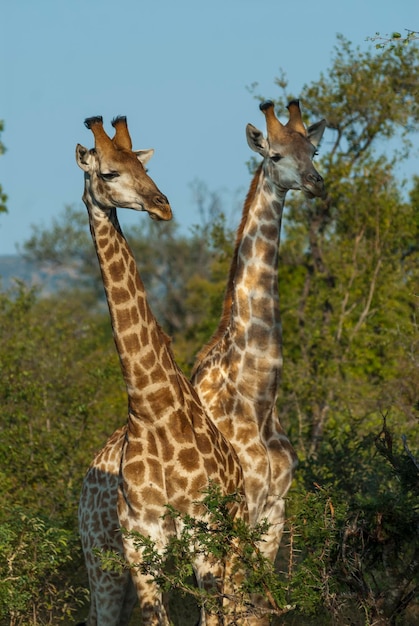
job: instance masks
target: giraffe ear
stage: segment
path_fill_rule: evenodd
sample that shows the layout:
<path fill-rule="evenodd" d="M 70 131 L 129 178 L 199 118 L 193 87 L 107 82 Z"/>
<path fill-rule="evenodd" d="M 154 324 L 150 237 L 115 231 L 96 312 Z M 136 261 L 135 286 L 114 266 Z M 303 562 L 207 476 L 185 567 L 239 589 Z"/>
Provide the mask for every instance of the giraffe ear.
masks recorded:
<path fill-rule="evenodd" d="M 87 172 L 91 170 L 92 164 L 94 158 L 91 151 L 79 144 L 77 144 L 76 149 L 76 161 L 79 166 L 83 171 Z"/>
<path fill-rule="evenodd" d="M 254 151 L 260 153 L 264 158 L 268 153 L 268 143 L 263 134 L 263 133 L 251 124 L 249 123 L 246 128 L 246 135 L 248 144 L 250 148 Z"/>
<path fill-rule="evenodd" d="M 138 150 L 134 151 L 138 159 L 142 164 L 144 167 L 149 160 L 150 160 L 154 153 L 154 149 L 146 149 L 144 150 Z"/>
<path fill-rule="evenodd" d="M 319 145 L 326 127 L 326 120 L 324 119 L 314 124 L 309 127 L 307 133 L 307 137 L 314 146 L 316 147 Z"/>

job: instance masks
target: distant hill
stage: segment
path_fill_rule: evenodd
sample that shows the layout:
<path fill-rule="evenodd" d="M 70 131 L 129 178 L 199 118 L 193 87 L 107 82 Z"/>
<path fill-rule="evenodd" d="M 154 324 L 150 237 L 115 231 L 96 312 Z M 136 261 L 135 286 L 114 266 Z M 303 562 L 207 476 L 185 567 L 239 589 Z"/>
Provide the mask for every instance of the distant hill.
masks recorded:
<path fill-rule="evenodd" d="M 36 286 L 40 291 L 41 295 L 46 296 L 68 286 L 76 276 L 75 268 L 70 268 L 56 267 L 31 263 L 27 261 L 19 255 L 0 255 L 0 290 L 5 291 L 12 287 L 16 280 L 24 282 L 27 286 L 31 287 Z"/>

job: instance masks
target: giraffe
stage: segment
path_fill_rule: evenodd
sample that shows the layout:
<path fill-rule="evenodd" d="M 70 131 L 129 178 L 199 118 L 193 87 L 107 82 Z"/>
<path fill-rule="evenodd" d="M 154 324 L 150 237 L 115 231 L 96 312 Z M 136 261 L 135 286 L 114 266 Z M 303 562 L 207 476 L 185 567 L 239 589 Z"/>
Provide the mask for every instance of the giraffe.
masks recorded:
<path fill-rule="evenodd" d="M 199 396 L 206 412 L 232 445 L 237 453 L 243 472 L 250 524 L 255 525 L 266 519 L 271 525 L 258 546 L 264 556 L 274 563 L 280 545 L 285 517 L 284 499 L 289 489 L 297 462 L 296 454 L 281 425 L 276 407 L 282 364 L 282 332 L 280 318 L 278 282 L 278 261 L 282 216 L 287 190 L 302 190 L 307 197 L 324 196 L 324 181 L 311 163 L 325 128 L 325 119 L 311 126 L 307 131 L 303 123 L 298 100 L 288 103 L 289 119 L 285 126 L 277 119 L 272 101 L 263 102 L 260 107 L 266 118 L 267 136 L 250 124 L 245 128 L 249 147 L 264 158 L 254 174 L 243 208 L 242 216 L 237 232 L 220 322 L 211 339 L 198 354 L 191 375 L 191 381 Z M 261 626 L 270 622 L 266 616 L 247 622 Z M 266 599 L 259 597 L 254 600 L 259 606 L 268 605 Z"/>
<path fill-rule="evenodd" d="M 309 198 L 324 196 L 324 181 L 311 163 L 326 126 L 325 119 L 313 125 L 307 131 L 303 123 L 298 99 L 288 103 L 289 119 L 284 126 L 275 115 L 273 102 L 267 101 L 259 105 L 266 118 L 267 137 L 250 123 L 246 129 L 247 140 L 251 149 L 264 157 L 253 177 L 244 205 L 231 264 L 220 323 L 207 345 L 198 353 L 190 378 L 208 415 L 235 448 L 242 467 L 251 526 L 265 519 L 272 525 L 260 548 L 263 554 L 273 562 L 278 551 L 284 520 L 284 498 L 290 486 L 297 460 L 296 455 L 281 425 L 276 407 L 282 364 L 282 332 L 280 320 L 278 281 L 278 258 L 283 208 L 288 190 L 302 190 Z"/>
<path fill-rule="evenodd" d="M 175 522 L 162 517 L 168 503 L 182 513 L 204 517 L 205 513 L 199 503 L 202 493 L 211 481 L 218 483 L 224 494 L 244 493 L 241 468 L 234 450 L 205 414 L 196 392 L 175 363 L 169 340 L 152 314 L 134 258 L 118 222 L 116 207 L 146 210 L 154 219 L 171 219 L 170 204 L 145 172 L 143 165 L 151 155 L 150 151 L 133 152 L 125 117 L 113 119 L 115 134 L 113 140 L 105 133 L 101 116 L 84 120 L 95 138 L 95 149 L 89 150 L 78 144 L 76 150 L 76 161 L 85 174 L 83 200 L 88 211 L 90 227 L 103 279 L 115 342 L 128 395 L 128 416 L 126 426 L 115 433 L 96 457 L 84 481 L 79 510 L 79 524 L 92 598 L 87 624 L 103 626 L 128 624 L 135 590 L 140 602 L 143 624 L 166 626 L 169 620 L 161 595 L 151 578 L 137 569 L 131 570 L 131 583 L 125 573 L 116 579 L 120 587 L 114 596 L 115 579 L 101 571 L 92 550 L 94 546 L 120 549 L 121 534 L 117 531 L 118 540 L 106 535 L 115 517 L 108 518 L 109 501 L 116 496 L 117 526 L 149 536 L 161 550 L 166 545 L 168 536 L 180 531 Z M 198 583 L 209 588 L 224 577 L 223 567 L 197 556 L 194 566 Z M 123 534 L 122 539 L 123 552 L 128 563 L 138 563 L 141 559 L 131 536 Z M 231 505 L 231 513 L 247 519 L 247 504 L 242 496 Z M 201 614 L 201 623 L 210 626 L 220 623 L 217 616 Z M 117 467 L 114 456 L 115 445 L 119 451 Z"/>

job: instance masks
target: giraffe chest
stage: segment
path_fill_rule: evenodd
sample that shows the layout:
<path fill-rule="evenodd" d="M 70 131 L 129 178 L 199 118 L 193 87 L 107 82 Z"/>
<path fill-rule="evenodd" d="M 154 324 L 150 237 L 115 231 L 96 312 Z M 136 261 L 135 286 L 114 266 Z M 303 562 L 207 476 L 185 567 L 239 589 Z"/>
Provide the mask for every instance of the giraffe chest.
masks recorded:
<path fill-rule="evenodd" d="M 192 502 L 202 498 L 202 493 L 211 481 L 219 483 L 225 493 L 231 493 L 242 487 L 242 475 L 234 452 L 211 422 L 206 421 L 199 412 L 190 424 L 181 424 L 178 419 L 168 423 L 157 422 L 150 426 L 144 426 L 133 433 L 128 430 L 122 456 L 122 486 L 127 500 L 132 508 L 140 510 L 143 502 L 152 502 L 153 506 L 162 508 L 168 503 L 183 511 L 189 510 Z"/>

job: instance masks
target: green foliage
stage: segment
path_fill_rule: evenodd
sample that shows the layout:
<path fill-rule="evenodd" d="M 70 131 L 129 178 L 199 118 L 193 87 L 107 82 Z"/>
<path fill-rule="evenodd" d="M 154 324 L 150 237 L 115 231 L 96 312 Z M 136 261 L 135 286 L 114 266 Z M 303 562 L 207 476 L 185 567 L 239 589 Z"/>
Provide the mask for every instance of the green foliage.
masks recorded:
<path fill-rule="evenodd" d="M 150 303 L 154 313 L 166 330 L 176 341 L 184 335 L 195 320 L 195 312 L 186 305 L 186 291 L 188 283 L 197 276 L 206 275 L 210 252 L 204 227 L 193 229 L 189 235 L 180 234 L 178 227 L 174 221 L 163 223 L 157 223 L 149 220 L 140 227 L 134 227 L 130 233 L 130 240 L 134 254 L 138 262 L 138 267 L 145 284 Z"/>
<path fill-rule="evenodd" d="M 154 542 L 148 537 L 136 532 L 126 533 L 133 538 L 135 547 L 141 555 L 139 563 L 130 566 L 152 577 L 163 592 L 178 590 L 184 595 L 191 595 L 208 613 L 220 615 L 228 614 L 235 619 L 230 623 L 238 623 L 248 615 L 261 616 L 265 614 L 282 615 L 290 609 L 285 603 L 285 585 L 276 574 L 272 563 L 263 556 L 257 546 L 268 529 L 266 522 L 251 528 L 244 520 L 232 518 L 231 508 L 238 499 L 237 494 L 223 496 L 218 485 L 210 484 L 200 504 L 205 512 L 204 519 L 182 514 L 169 505 L 165 516 L 173 521 L 179 530 L 178 534 L 170 537 L 163 551 L 159 551 Z M 232 564 L 228 590 L 210 590 L 197 588 L 192 579 L 194 561 L 198 555 L 212 561 L 223 563 L 228 558 Z M 118 555 L 111 553 L 101 553 L 103 567 L 110 570 L 126 566 Z M 257 604 L 257 598 L 262 596 L 269 600 L 269 606 Z M 227 596 L 229 601 L 228 606 L 222 604 Z"/>
<path fill-rule="evenodd" d="M 233 250 L 234 233 L 226 227 L 225 217 L 221 212 L 213 221 L 206 233 L 208 253 L 207 271 L 194 274 L 187 283 L 186 287 L 187 291 L 186 304 L 188 310 L 194 313 L 193 323 L 186 330 L 186 336 L 190 348 L 187 369 L 191 369 L 197 352 L 208 340 L 217 327 L 222 307 L 228 272 Z"/>
<path fill-rule="evenodd" d="M 103 420 L 100 415 L 109 416 L 116 410 L 117 415 L 122 415 L 125 399 L 118 361 L 104 320 L 93 319 L 77 300 L 54 299 L 38 300 L 34 292 L 18 286 L 13 294 L 0 294 L 0 350 L 2 355 L 0 382 L 1 409 L 0 416 L 0 471 L 7 489 L 1 489 L 0 506 L 6 508 L 11 493 L 15 503 L 32 509 L 33 513 L 74 521 L 81 479 L 80 468 L 87 468 L 94 451 L 102 444 L 119 421 Z M 104 352 L 103 345 L 106 337 L 108 345 Z"/>
<path fill-rule="evenodd" d="M 23 626 L 30 623 L 43 624 L 61 623 L 69 620 L 74 613 L 77 603 L 81 604 L 87 595 L 82 587 L 77 588 L 68 584 L 69 573 L 79 549 L 75 541 L 75 535 L 66 530 L 52 524 L 47 520 L 25 514 L 24 510 L 13 508 L 7 511 L 6 517 L 0 524 L 0 623 L 12 626 Z"/>
<path fill-rule="evenodd" d="M 415 45 L 394 49 L 387 49 L 377 54 L 368 50 L 362 53 L 358 48 L 354 50 L 350 42 L 339 35 L 332 65 L 327 74 L 321 74 L 319 80 L 302 88 L 304 114 L 310 123 L 320 118 L 326 118 L 328 127 L 333 133 L 330 140 L 330 147 L 322 160 L 322 165 L 330 176 L 327 181 L 329 191 L 339 189 L 351 172 L 349 168 L 364 155 L 370 158 L 372 149 L 384 151 L 387 145 L 385 141 L 395 136 L 404 141 L 407 149 L 411 145 L 409 137 L 417 124 L 419 111 L 419 99 L 415 74 L 419 63 L 419 47 Z M 287 92 L 287 80 L 283 76 L 277 83 L 283 94 L 277 101 L 281 116 L 287 103 L 293 96 Z M 407 156 L 407 152 L 396 152 L 393 157 Z M 330 169 L 332 165 L 336 167 L 335 171 Z"/>
<path fill-rule="evenodd" d="M 237 496 L 223 497 L 217 485 L 210 485 L 202 501 L 207 513 L 206 519 L 197 519 L 169 507 L 166 514 L 180 531 L 170 539 L 164 550 L 160 552 L 150 537 L 129 532 L 142 559 L 132 566 L 151 576 L 163 592 L 178 591 L 193 598 L 210 613 L 233 615 L 238 624 L 244 616 L 270 614 L 285 624 L 308 624 L 312 623 L 368 625 L 377 624 L 415 624 L 415 602 L 419 589 L 419 513 L 417 505 L 419 490 L 419 463 L 405 443 L 396 446 L 385 422 L 379 435 L 355 439 L 349 435 L 330 440 L 316 460 L 306 461 L 300 471 L 298 485 L 290 504 L 287 525 L 288 546 L 282 549 L 287 574 L 279 574 L 257 549 L 268 527 L 266 522 L 252 528 L 241 520 L 233 520 L 229 511 Z M 197 589 L 192 580 L 193 562 L 197 554 L 221 563 L 228 557 L 233 561 L 233 584 L 228 594 L 230 606 L 223 606 L 224 591 Z M 117 555 L 101 554 L 104 569 L 126 566 Z M 257 604 L 261 596 L 269 601 L 269 606 Z"/>
<path fill-rule="evenodd" d="M 393 49 L 397 46 L 403 45 L 407 45 L 412 42 L 417 40 L 419 37 L 419 32 L 407 29 L 405 29 L 407 34 L 403 37 L 401 33 L 395 31 L 390 34 L 382 35 L 377 31 L 373 37 L 368 37 L 367 40 L 377 42 L 375 46 L 377 50 L 378 49 L 383 49 L 387 47 Z"/>
<path fill-rule="evenodd" d="M 355 440 L 349 435 L 330 442 L 316 461 L 309 461 L 303 465 L 297 492 L 292 501 L 293 514 L 289 520 L 292 549 L 291 558 L 293 562 L 289 601 L 296 605 L 296 612 L 305 624 L 304 616 L 317 615 L 323 623 L 380 624 L 414 624 L 417 610 L 415 603 L 419 589 L 419 511 L 416 503 L 419 490 L 419 463 L 410 452 L 406 444 L 395 446 L 385 421 L 381 433 L 375 437 L 367 437 Z"/>
<path fill-rule="evenodd" d="M 80 289 L 92 290 L 95 298 L 103 296 L 103 288 L 100 278 L 100 272 L 90 234 L 86 210 L 78 210 L 71 206 L 66 206 L 64 210 L 58 217 L 53 219 L 50 228 L 35 224 L 31 225 L 32 235 L 23 245 L 23 255 L 25 259 L 31 262 L 56 268 L 66 268 L 69 272 L 69 280 L 71 285 L 71 276 L 73 276 L 74 286 Z"/>
<path fill-rule="evenodd" d="M 113 345 L 107 317 L 92 313 L 77 299 L 63 296 L 40 300 L 34 291 L 19 285 L 9 293 L 0 293 L 0 480 L 2 487 L 0 495 L 0 570 L 2 574 L 2 617 L 9 616 L 2 624 L 56 623 L 77 608 L 79 600 L 85 598 L 85 593 L 80 591 L 82 562 L 76 520 L 81 481 L 94 453 L 120 423 L 126 403 L 119 363 Z"/>

